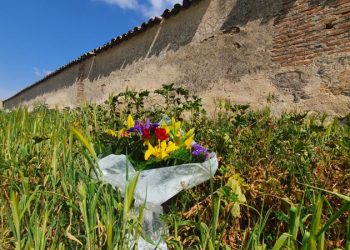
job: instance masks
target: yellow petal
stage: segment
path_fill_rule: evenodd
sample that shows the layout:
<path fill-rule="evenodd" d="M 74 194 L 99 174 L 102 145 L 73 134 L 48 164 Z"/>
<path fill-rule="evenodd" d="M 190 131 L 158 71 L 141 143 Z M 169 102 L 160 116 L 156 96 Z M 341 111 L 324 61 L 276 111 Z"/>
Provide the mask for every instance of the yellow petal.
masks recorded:
<path fill-rule="evenodd" d="M 175 128 L 176 131 L 180 130 L 181 126 L 181 122 L 176 122 L 175 127 Z"/>
<path fill-rule="evenodd" d="M 193 140 L 193 135 L 191 136 L 187 139 L 186 139 L 184 143 L 187 149 L 190 149 L 191 148 L 191 144 Z"/>
<path fill-rule="evenodd" d="M 147 161 L 150 157 L 152 154 L 153 153 L 149 150 L 148 149 L 145 153 L 144 159 Z"/>
<path fill-rule="evenodd" d="M 160 149 L 163 151 L 165 151 L 167 147 L 167 144 L 165 140 L 163 141 L 162 141 L 160 145 Z"/>
<path fill-rule="evenodd" d="M 113 137 L 118 137 L 118 132 L 111 129 L 109 129 L 105 131 L 106 133 L 107 134 Z"/>
<path fill-rule="evenodd" d="M 163 121 L 162 120 L 161 127 L 162 129 L 163 127 L 166 131 L 168 135 L 170 131 L 170 130 L 169 126 Z"/>
<path fill-rule="evenodd" d="M 127 128 L 129 129 L 135 126 L 135 122 L 131 115 L 129 115 L 127 121 Z"/>
<path fill-rule="evenodd" d="M 155 150 L 153 146 L 148 142 L 147 144 L 148 148 L 148 149 L 145 153 L 145 157 L 144 155 L 145 160 L 148 160 L 151 155 L 155 155 Z"/>
<path fill-rule="evenodd" d="M 169 156 L 165 151 L 162 151 L 160 157 L 162 160 Z"/>
<path fill-rule="evenodd" d="M 176 144 L 172 142 L 169 142 L 168 145 L 166 152 L 167 153 L 169 154 L 170 153 L 177 150 L 178 149 L 178 145 L 177 147 Z"/>
<path fill-rule="evenodd" d="M 124 128 L 123 128 L 119 130 L 118 133 L 118 137 L 125 137 L 127 132 L 128 131 Z"/>
<path fill-rule="evenodd" d="M 171 128 L 173 131 L 174 133 L 176 129 L 176 121 L 174 117 L 172 117 L 171 124 Z"/>
<path fill-rule="evenodd" d="M 194 134 L 195 129 L 193 128 L 191 129 L 186 133 L 185 138 L 188 138 L 192 136 L 192 139 Z"/>
<path fill-rule="evenodd" d="M 181 123 L 180 121 L 178 122 L 176 121 L 174 117 L 173 116 L 171 126 L 174 134 L 177 134 L 179 131 L 181 127 Z"/>

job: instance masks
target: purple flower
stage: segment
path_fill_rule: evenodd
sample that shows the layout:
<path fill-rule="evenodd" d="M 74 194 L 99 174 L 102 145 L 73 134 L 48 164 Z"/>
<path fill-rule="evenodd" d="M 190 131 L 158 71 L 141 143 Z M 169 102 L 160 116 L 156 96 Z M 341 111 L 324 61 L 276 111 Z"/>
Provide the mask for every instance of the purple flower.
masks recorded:
<path fill-rule="evenodd" d="M 192 145 L 192 154 L 194 157 L 198 157 L 203 156 L 205 157 L 205 160 L 207 160 L 209 156 L 208 150 L 199 144 L 196 143 Z"/>
<path fill-rule="evenodd" d="M 149 119 L 147 119 L 146 122 L 140 122 L 139 120 L 135 121 L 135 126 L 127 130 L 128 132 L 133 133 L 133 132 L 137 133 L 142 136 L 146 136 L 144 134 L 145 128 L 148 131 L 150 131 L 156 128 L 157 127 L 159 127 L 159 123 L 151 123 Z"/>
<path fill-rule="evenodd" d="M 134 127 L 131 128 L 127 130 L 127 131 L 131 133 L 136 132 L 140 134 L 141 136 L 142 134 L 143 127 L 139 120 L 137 120 L 136 122 L 135 120 L 135 124 Z"/>
<path fill-rule="evenodd" d="M 144 128 L 148 129 L 146 130 L 151 130 L 156 128 L 160 126 L 160 124 L 158 123 L 151 123 L 149 119 L 147 119 L 145 125 L 144 123 Z"/>

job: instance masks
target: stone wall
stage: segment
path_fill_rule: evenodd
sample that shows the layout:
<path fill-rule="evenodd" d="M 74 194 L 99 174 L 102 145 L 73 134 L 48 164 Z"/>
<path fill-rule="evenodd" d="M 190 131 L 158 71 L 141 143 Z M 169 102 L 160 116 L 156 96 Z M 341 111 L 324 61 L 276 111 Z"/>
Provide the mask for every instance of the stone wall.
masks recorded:
<path fill-rule="evenodd" d="M 209 111 L 215 113 L 214 103 L 219 99 L 226 98 L 236 103 L 249 104 L 254 108 L 260 108 L 269 105 L 276 114 L 288 110 L 298 110 L 326 112 L 333 115 L 346 115 L 350 109 L 350 62 L 349 41 L 350 29 L 348 23 L 350 0 L 327 1 L 303 0 L 199 0 L 189 7 L 170 17 L 164 18 L 157 24 L 125 41 L 78 62 L 5 101 L 5 108 L 11 108 L 21 103 L 28 105 L 36 103 L 46 103 L 52 107 L 76 106 L 85 101 L 100 103 L 107 99 L 109 94 L 121 92 L 127 87 L 137 89 L 155 89 L 164 84 L 173 83 L 187 87 L 194 93 L 200 95 Z"/>

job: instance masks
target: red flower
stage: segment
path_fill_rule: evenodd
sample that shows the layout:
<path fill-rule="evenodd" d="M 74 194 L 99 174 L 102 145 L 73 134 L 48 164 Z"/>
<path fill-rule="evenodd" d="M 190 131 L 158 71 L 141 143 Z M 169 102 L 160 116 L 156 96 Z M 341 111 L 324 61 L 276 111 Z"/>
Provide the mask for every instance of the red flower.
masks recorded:
<path fill-rule="evenodd" d="M 143 129 L 143 137 L 147 139 L 148 140 L 150 140 L 150 131 L 148 129 L 144 128 Z"/>
<path fill-rule="evenodd" d="M 169 136 L 166 131 L 166 129 L 162 128 L 156 128 L 155 133 L 157 139 L 163 141 L 163 140 L 167 140 L 169 137 Z"/>

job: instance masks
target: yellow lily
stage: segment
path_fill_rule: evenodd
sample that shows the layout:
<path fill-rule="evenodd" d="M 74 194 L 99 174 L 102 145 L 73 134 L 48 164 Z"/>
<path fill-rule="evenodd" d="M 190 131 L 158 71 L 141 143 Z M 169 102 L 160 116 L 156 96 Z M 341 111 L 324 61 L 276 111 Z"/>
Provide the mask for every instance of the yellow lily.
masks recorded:
<path fill-rule="evenodd" d="M 131 115 L 128 115 L 127 122 L 126 126 L 127 124 L 127 129 L 133 128 L 135 126 L 135 122 Z"/>
<path fill-rule="evenodd" d="M 146 144 L 148 147 L 147 151 L 145 153 L 145 157 L 144 155 L 145 160 L 148 160 L 152 155 L 156 157 L 158 159 L 162 160 L 169 156 L 170 153 L 178 149 L 179 147 L 174 144 L 173 142 L 169 141 L 168 143 L 165 141 L 159 142 L 159 144 L 155 147 L 154 148 L 148 140 L 146 143 Z"/>
<path fill-rule="evenodd" d="M 129 135 L 129 133 L 128 133 L 126 128 L 123 128 L 118 131 L 118 135 L 119 139 L 121 137 L 128 137 Z"/>
<path fill-rule="evenodd" d="M 172 118 L 171 129 L 172 131 L 175 136 L 180 137 L 181 135 L 181 124 L 180 120 L 179 122 L 176 121 L 174 117 Z"/>
<path fill-rule="evenodd" d="M 191 129 L 185 134 L 184 138 L 187 138 L 192 137 L 193 139 L 195 129 L 193 128 Z"/>
<path fill-rule="evenodd" d="M 190 137 L 185 140 L 184 144 L 186 148 L 186 149 L 190 149 L 191 148 L 191 144 L 193 140 L 194 136 L 195 135 L 191 135 Z"/>
<path fill-rule="evenodd" d="M 195 131 L 193 128 L 191 129 L 183 136 L 181 141 L 182 141 L 186 148 L 186 149 L 190 149 L 191 147 L 191 145 L 193 141 L 194 135 L 194 131 Z"/>
<path fill-rule="evenodd" d="M 118 131 L 112 130 L 113 129 L 108 129 L 104 132 L 107 134 L 113 137 L 117 138 L 118 136 Z"/>
<path fill-rule="evenodd" d="M 171 133 L 170 132 L 170 127 L 163 121 L 162 120 L 161 125 L 160 127 L 166 130 L 167 134 Z"/>
<path fill-rule="evenodd" d="M 127 130 L 134 127 L 135 126 L 135 122 L 131 115 L 129 115 L 126 122 L 123 124 L 127 127 L 125 128 L 123 128 L 118 131 L 117 131 L 110 129 L 106 130 L 105 132 L 109 135 L 116 138 L 125 137 L 129 136 L 129 132 L 128 134 Z"/>
<path fill-rule="evenodd" d="M 181 125 L 182 125 L 180 121 L 176 121 L 174 117 L 171 119 L 171 123 L 169 125 L 167 124 L 163 121 L 161 125 L 161 128 L 164 128 L 169 135 L 171 140 L 177 145 L 181 145 L 183 143 L 182 134 Z"/>

